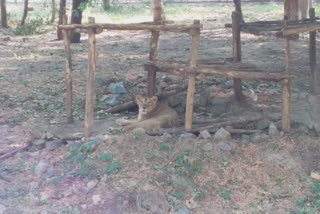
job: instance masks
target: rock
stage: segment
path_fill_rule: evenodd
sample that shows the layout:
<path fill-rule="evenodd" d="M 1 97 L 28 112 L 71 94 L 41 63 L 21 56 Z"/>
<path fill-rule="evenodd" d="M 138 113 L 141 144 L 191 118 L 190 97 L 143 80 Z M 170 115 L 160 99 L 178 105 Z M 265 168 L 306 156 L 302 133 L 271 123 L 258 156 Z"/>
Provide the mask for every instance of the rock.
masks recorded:
<path fill-rule="evenodd" d="M 112 94 L 123 94 L 127 93 L 127 91 L 123 85 L 123 83 L 121 82 L 117 82 L 119 83 L 111 83 L 108 87 Z"/>
<path fill-rule="evenodd" d="M 255 143 L 261 143 L 267 141 L 269 138 L 269 136 L 263 133 L 257 133 L 253 135 L 252 138 L 252 142 Z"/>
<path fill-rule="evenodd" d="M 67 141 L 63 139 L 55 139 L 57 140 L 47 141 L 45 144 L 46 149 L 50 151 L 52 151 L 56 149 L 65 144 L 67 144 Z"/>
<path fill-rule="evenodd" d="M 231 89 L 229 88 L 233 87 L 233 80 L 231 79 L 232 80 L 227 80 L 224 82 L 223 83 L 222 88 L 227 89 Z"/>
<path fill-rule="evenodd" d="M 310 173 L 311 178 L 312 178 L 317 181 L 320 181 L 320 173 L 316 172 L 311 172 L 311 175 Z"/>
<path fill-rule="evenodd" d="M 96 187 L 97 183 L 98 185 L 98 180 L 92 180 L 88 182 L 86 188 L 85 187 L 85 192 L 88 193 L 95 187 Z"/>
<path fill-rule="evenodd" d="M 184 133 L 180 135 L 178 141 L 178 143 L 182 143 L 188 140 L 192 139 L 196 139 L 196 135 L 195 135 L 191 133 Z"/>
<path fill-rule="evenodd" d="M 248 143 L 251 142 L 251 137 L 249 135 L 243 134 L 241 135 L 241 139 L 244 143 Z"/>
<path fill-rule="evenodd" d="M 280 133 L 276 126 L 272 121 L 269 126 L 269 128 L 268 133 L 271 138 L 277 137 L 280 136 Z"/>
<path fill-rule="evenodd" d="M 46 140 L 54 140 L 55 138 L 56 137 L 52 134 L 53 133 L 47 132 L 44 137 Z"/>
<path fill-rule="evenodd" d="M 221 142 L 217 144 L 216 143 L 215 147 L 220 150 L 227 152 L 231 150 L 231 148 L 228 144 Z"/>
<path fill-rule="evenodd" d="M 208 130 L 204 130 L 200 131 L 200 134 L 201 138 L 206 139 L 211 138 L 211 135 Z"/>
<path fill-rule="evenodd" d="M 304 124 L 306 126 L 310 129 L 314 130 L 319 133 L 320 133 L 320 95 L 314 95 L 307 93 L 293 93 L 292 96 L 292 111 L 291 115 L 292 121 L 293 122 L 300 124 Z"/>
<path fill-rule="evenodd" d="M 94 205 L 99 205 L 102 201 L 101 197 L 98 193 L 97 195 L 93 195 L 92 198 L 92 200 Z"/>
<path fill-rule="evenodd" d="M 4 214 L 7 209 L 7 207 L 5 205 L 1 204 L 0 205 L 0 214 Z"/>
<path fill-rule="evenodd" d="M 214 141 L 218 141 L 216 142 L 229 140 L 231 139 L 231 135 L 228 131 L 223 128 L 221 128 L 215 133 L 214 137 Z"/>
<path fill-rule="evenodd" d="M 140 204 L 142 209 L 149 213 L 156 214 L 165 214 L 169 213 L 170 206 L 164 195 L 158 192 L 150 191 L 146 192 L 144 192 L 140 193 L 140 197 L 137 199 L 140 200 L 136 203 Z M 145 212 L 141 212 L 144 213 L 146 213 Z"/>
<path fill-rule="evenodd" d="M 107 105 L 108 104 L 112 106 L 114 106 L 120 104 L 120 97 L 122 97 L 118 94 L 116 94 L 112 95 L 107 101 Z"/>
<path fill-rule="evenodd" d="M 40 160 L 40 161 L 36 167 L 35 166 L 34 172 L 36 176 L 40 177 L 47 171 L 50 166 L 47 162 L 48 161 L 42 160 Z"/>
<path fill-rule="evenodd" d="M 207 151 L 207 152 L 212 150 L 213 149 L 213 145 L 211 143 L 207 143 L 203 145 L 202 149 L 205 151 Z"/>
<path fill-rule="evenodd" d="M 268 128 L 270 123 L 270 120 L 264 119 L 260 120 L 259 120 L 256 125 L 256 127 L 258 130 L 262 130 Z"/>
<path fill-rule="evenodd" d="M 44 139 L 40 139 L 33 141 L 32 144 L 37 147 L 41 147 L 44 148 L 45 146 L 45 144 L 46 140 Z"/>
<path fill-rule="evenodd" d="M 184 207 L 182 208 L 181 208 L 175 213 L 178 214 L 190 214 L 190 212 L 188 208 Z"/>
<path fill-rule="evenodd" d="M 163 141 L 167 141 L 172 139 L 172 135 L 166 132 L 161 136 L 161 138 Z"/>

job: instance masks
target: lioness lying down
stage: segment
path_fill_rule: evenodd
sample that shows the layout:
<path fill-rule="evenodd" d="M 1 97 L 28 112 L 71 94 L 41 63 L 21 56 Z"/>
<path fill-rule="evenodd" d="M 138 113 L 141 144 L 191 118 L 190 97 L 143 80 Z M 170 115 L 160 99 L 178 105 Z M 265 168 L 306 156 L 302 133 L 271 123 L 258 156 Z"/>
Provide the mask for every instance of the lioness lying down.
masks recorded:
<path fill-rule="evenodd" d="M 119 119 L 115 122 L 126 127 L 124 129 L 130 130 L 135 128 L 154 129 L 166 128 L 171 127 L 177 125 L 178 119 L 178 115 L 176 111 L 168 106 L 158 102 L 158 97 L 156 96 L 150 97 L 138 95 L 136 97 L 136 101 L 139 107 L 139 111 L 138 118 L 133 120 Z"/>

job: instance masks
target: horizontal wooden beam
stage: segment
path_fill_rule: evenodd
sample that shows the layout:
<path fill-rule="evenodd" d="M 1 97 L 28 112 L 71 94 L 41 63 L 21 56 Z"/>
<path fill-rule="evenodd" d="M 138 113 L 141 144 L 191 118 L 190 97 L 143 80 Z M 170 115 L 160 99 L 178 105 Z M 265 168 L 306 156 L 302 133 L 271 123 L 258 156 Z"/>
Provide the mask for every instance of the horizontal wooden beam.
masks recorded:
<path fill-rule="evenodd" d="M 320 22 L 314 22 L 316 23 L 302 24 L 298 24 L 294 26 L 289 26 L 288 24 L 288 27 L 282 30 L 284 36 L 288 36 L 294 34 L 306 32 L 319 31 L 320 29 Z"/>
<path fill-rule="evenodd" d="M 201 74 L 211 76 L 218 76 L 230 78 L 247 79 L 265 80 L 269 81 L 273 81 L 277 82 L 286 79 L 294 79 L 296 76 L 276 73 L 264 72 L 258 69 L 252 65 L 241 63 L 236 63 L 221 65 L 200 65 L 196 68 L 190 68 L 189 66 L 179 65 L 176 63 L 172 64 L 162 63 L 153 64 L 149 63 L 144 66 L 146 70 L 153 68 L 158 72 L 162 72 L 171 73 L 179 75 L 186 75 L 189 73 L 196 73 L 197 75 Z"/>
<path fill-rule="evenodd" d="M 180 25 L 165 25 L 145 24 L 70 24 L 68 25 L 59 25 L 58 27 L 62 29 L 68 30 L 81 29 L 97 29 L 118 30 L 140 30 L 159 31 L 180 32 L 192 33 L 190 31 L 194 29 L 198 29 L 203 28 L 201 24 Z"/>

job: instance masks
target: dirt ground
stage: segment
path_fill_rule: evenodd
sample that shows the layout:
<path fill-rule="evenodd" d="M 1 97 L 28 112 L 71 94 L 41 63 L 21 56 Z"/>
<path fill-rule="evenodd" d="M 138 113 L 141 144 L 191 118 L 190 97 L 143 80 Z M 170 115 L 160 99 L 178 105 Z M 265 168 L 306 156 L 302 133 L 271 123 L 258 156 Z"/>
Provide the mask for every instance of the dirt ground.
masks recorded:
<path fill-rule="evenodd" d="M 320 146 L 317 133 L 295 122 L 290 133 L 272 137 L 268 135 L 268 123 L 261 134 L 233 135 L 222 142 L 217 142 L 212 135 L 207 140 L 200 136 L 165 134 L 161 136 L 150 136 L 141 132 L 127 134 L 116 130 L 115 118 L 135 115 L 135 111 L 112 115 L 105 113 L 109 107 L 108 100 L 112 96 L 107 86 L 113 82 L 122 82 L 128 91 L 119 101 L 130 100 L 133 95 L 144 92 L 145 86 L 143 63 L 148 59 L 149 41 L 150 34 L 146 32 L 112 32 L 97 34 L 97 51 L 96 114 L 95 137 L 87 141 L 76 141 L 60 142 L 59 137 L 81 134 L 84 110 L 87 63 L 87 38 L 83 36 L 82 44 L 72 44 L 74 76 L 74 115 L 77 122 L 73 125 L 67 125 L 64 107 L 65 93 L 64 73 L 65 61 L 62 41 L 56 41 L 54 32 L 36 36 L 18 37 L 1 33 L 0 41 L 0 156 L 32 142 L 32 147 L 9 158 L 0 161 L 0 213 L 176 213 L 319 213 L 319 208 L 314 201 L 319 199 L 313 190 L 314 183 L 309 173 L 319 171 Z M 254 64 L 267 71 L 275 72 L 284 70 L 283 40 L 242 34 L 243 61 Z M 250 107 L 226 109 L 213 94 L 219 91 L 223 94 L 230 94 L 232 89 L 224 87 L 227 79 L 207 78 L 200 81 L 196 97 L 203 97 L 204 88 L 210 91 L 207 101 L 208 106 L 201 106 L 201 100 L 196 102 L 196 117 L 247 116 L 253 111 Z M 230 29 L 214 27 L 214 22 L 204 22 L 199 53 L 201 59 L 220 59 L 232 57 Z M 292 44 L 295 80 L 293 84 L 293 93 L 308 93 L 309 78 L 307 41 L 303 37 Z M 191 41 L 187 34 L 161 34 L 159 59 L 189 60 Z M 251 81 L 244 83 L 246 90 L 252 89 L 258 97 L 256 105 L 272 107 L 271 113 L 279 113 L 281 105 L 281 86 L 274 83 Z M 168 86 L 185 84 L 184 78 L 160 74 L 158 78 L 158 92 L 164 91 Z M 175 106 L 182 119 L 184 98 L 180 93 L 180 99 Z M 53 141 L 61 145 L 54 148 Z M 258 124 L 245 124 L 250 127 Z M 278 125 L 280 120 L 273 121 Z"/>

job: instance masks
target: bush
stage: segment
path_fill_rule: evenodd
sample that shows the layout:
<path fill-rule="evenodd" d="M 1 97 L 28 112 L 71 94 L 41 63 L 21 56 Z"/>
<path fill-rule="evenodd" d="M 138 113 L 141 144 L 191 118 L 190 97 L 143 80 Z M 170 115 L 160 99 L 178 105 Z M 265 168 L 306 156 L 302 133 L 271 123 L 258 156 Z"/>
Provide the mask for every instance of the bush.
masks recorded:
<path fill-rule="evenodd" d="M 36 18 L 31 20 L 23 25 L 24 26 L 18 25 L 14 30 L 13 28 L 13 32 L 15 35 L 22 36 L 29 35 L 33 35 L 42 33 L 45 25 L 46 25 L 44 19 L 41 17 L 36 17 Z"/>

